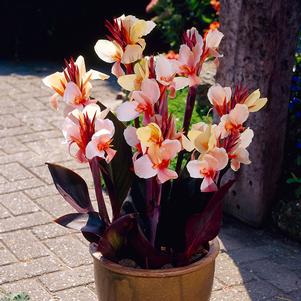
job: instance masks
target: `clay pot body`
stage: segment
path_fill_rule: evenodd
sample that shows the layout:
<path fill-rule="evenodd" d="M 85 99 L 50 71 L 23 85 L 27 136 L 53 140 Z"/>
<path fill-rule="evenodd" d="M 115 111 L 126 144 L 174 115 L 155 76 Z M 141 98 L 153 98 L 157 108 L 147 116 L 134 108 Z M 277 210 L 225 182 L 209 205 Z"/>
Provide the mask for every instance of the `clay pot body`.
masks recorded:
<path fill-rule="evenodd" d="M 94 268 L 96 289 L 99 301 L 209 301 L 212 289 L 215 266 L 215 259 L 219 251 L 219 246 L 217 238 L 210 243 L 210 248 L 208 254 L 200 260 L 188 266 L 177 268 L 152 270 L 128 268 L 112 262 L 102 257 L 100 253 L 95 252 L 95 246 L 91 245 L 90 250 L 94 260 Z"/>

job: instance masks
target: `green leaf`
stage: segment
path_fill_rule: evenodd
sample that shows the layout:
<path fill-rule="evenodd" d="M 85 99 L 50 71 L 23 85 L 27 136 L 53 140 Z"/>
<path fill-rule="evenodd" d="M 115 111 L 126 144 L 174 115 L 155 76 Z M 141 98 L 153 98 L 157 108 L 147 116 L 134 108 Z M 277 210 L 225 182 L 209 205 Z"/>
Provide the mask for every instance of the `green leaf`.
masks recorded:
<path fill-rule="evenodd" d="M 132 153 L 131 148 L 126 142 L 123 135 L 124 129 L 126 128 L 124 124 L 120 121 L 117 118 L 112 112 L 108 112 L 107 118 L 111 120 L 114 124 L 115 128 L 115 132 L 112 144 L 113 144 L 113 148 L 117 150 L 117 152 L 110 164 L 106 164 L 102 159 L 100 162 L 104 178 L 111 202 L 113 213 L 114 220 L 118 217 L 120 209 L 129 191 L 132 182 L 133 176 L 133 172 L 130 171 L 133 170 L 132 163 Z M 104 105 L 99 102 L 98 103 L 102 110 L 107 109 Z"/>

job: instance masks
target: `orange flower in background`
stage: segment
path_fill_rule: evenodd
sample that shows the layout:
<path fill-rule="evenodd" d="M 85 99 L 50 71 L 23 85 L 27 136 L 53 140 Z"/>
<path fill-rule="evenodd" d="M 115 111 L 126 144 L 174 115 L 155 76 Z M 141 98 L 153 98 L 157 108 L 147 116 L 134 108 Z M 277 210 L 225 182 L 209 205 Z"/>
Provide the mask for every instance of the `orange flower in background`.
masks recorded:
<path fill-rule="evenodd" d="M 216 0 L 211 0 L 210 3 L 211 5 L 214 9 L 215 10 L 217 15 L 219 14 L 221 6 L 220 3 L 220 1 Z"/>
<path fill-rule="evenodd" d="M 220 27 L 220 23 L 217 21 L 212 22 L 209 26 L 209 29 L 214 30 L 214 29 L 218 29 Z"/>

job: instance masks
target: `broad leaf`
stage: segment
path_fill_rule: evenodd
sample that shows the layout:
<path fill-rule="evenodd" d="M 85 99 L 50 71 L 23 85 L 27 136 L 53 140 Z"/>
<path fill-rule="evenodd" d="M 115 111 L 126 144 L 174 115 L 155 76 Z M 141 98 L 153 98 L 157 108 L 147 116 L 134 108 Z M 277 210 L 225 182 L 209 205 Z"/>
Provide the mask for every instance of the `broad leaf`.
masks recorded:
<path fill-rule="evenodd" d="M 73 171 L 62 166 L 56 164 L 46 163 L 49 169 L 55 185 L 58 191 L 71 206 L 80 213 L 86 213 L 94 210 L 90 199 L 87 185 L 83 178 L 81 177 Z"/>
<path fill-rule="evenodd" d="M 202 212 L 192 215 L 188 220 L 186 227 L 186 248 L 185 253 L 187 258 L 189 258 L 198 251 L 201 246 L 207 243 L 218 235 L 221 226 L 222 216 L 223 203 L 223 199 L 227 192 L 233 184 L 235 180 L 230 180 L 224 185 L 216 192 L 214 194 Z"/>
<path fill-rule="evenodd" d="M 173 182 L 170 194 L 162 197 L 161 204 L 161 214 L 158 232 L 158 237 L 159 245 L 172 249 L 177 252 L 183 252 L 185 248 L 185 226 L 189 217 L 194 214 L 201 212 L 207 203 L 212 194 L 210 193 L 201 193 L 200 189 L 201 181 L 200 179 L 195 179 L 188 177 L 182 177 Z"/>
<path fill-rule="evenodd" d="M 127 214 L 118 219 L 109 226 L 101 238 L 98 245 L 98 250 L 102 253 L 104 257 L 116 262 L 124 258 L 131 258 L 137 262 L 141 267 L 148 268 L 159 268 L 168 263 L 171 263 L 171 258 L 170 256 L 155 249 L 146 238 L 140 228 L 136 219 L 137 215 L 135 214 Z"/>
<path fill-rule="evenodd" d="M 98 242 L 105 229 L 105 223 L 101 219 L 97 212 L 90 212 L 88 213 L 74 213 L 65 215 L 55 220 L 55 222 L 67 228 L 73 229 L 81 231 L 88 241 L 93 242 Z"/>
<path fill-rule="evenodd" d="M 125 125 L 120 121 L 117 118 L 112 112 L 108 112 L 107 118 L 111 120 L 114 124 L 115 128 L 115 132 L 112 144 L 113 144 L 113 148 L 117 150 L 117 152 L 113 159 L 108 166 L 102 159 L 101 165 L 105 182 L 107 187 L 108 193 L 110 197 L 112 207 L 114 219 L 118 217 L 121 206 L 125 199 L 129 191 L 132 181 L 133 176 L 132 157 L 132 153 L 131 148 L 126 142 L 123 135 Z M 98 104 L 102 110 L 107 109 L 104 105 L 98 102 Z"/>

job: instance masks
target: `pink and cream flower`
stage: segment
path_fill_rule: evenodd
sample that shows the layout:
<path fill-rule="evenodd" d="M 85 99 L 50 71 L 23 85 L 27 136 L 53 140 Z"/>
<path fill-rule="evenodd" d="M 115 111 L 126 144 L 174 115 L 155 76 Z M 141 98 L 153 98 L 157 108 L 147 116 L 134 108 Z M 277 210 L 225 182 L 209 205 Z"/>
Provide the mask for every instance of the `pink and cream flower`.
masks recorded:
<path fill-rule="evenodd" d="M 210 102 L 214 107 L 219 115 L 220 116 L 221 116 L 226 113 L 227 113 L 228 104 L 231 100 L 231 98 L 232 92 L 230 87 L 223 87 L 218 84 L 214 84 L 216 85 L 211 86 L 208 90 L 207 96 Z"/>
<path fill-rule="evenodd" d="M 202 156 L 200 160 L 194 160 L 190 161 L 187 165 L 187 169 L 189 173 L 192 178 L 203 178 L 203 180 L 200 188 L 202 192 L 211 192 L 219 190 L 216 184 L 215 180 L 218 175 L 219 171 L 223 169 L 227 166 L 228 162 L 228 156 L 226 150 L 223 148 L 218 148 L 216 147 L 210 151 Z"/>
<path fill-rule="evenodd" d="M 206 54 L 206 56 L 213 57 L 217 59 L 222 56 L 218 51 L 219 45 L 221 41 L 224 36 L 224 34 L 217 29 L 210 29 L 207 33 L 205 39 L 205 49 L 204 54 Z"/>
<path fill-rule="evenodd" d="M 105 118 L 108 113 L 108 110 L 101 111 L 98 105 L 94 104 L 89 104 L 82 111 L 75 109 L 66 116 L 62 130 L 66 142 L 69 146 L 69 153 L 73 156 L 80 162 L 86 162 L 96 156 L 106 159 L 108 163 L 113 158 L 115 151 L 111 149 L 111 143 L 114 133 L 114 126 L 111 120 Z M 74 147 L 74 153 L 70 150 Z"/>
<path fill-rule="evenodd" d="M 254 136 L 254 132 L 249 128 L 248 128 L 243 132 L 241 133 L 238 141 L 232 149 L 228 152 L 228 156 L 231 161 L 231 165 L 232 170 L 237 171 L 240 167 L 241 164 L 250 164 L 251 162 L 249 158 L 249 153 L 246 149 L 250 144 L 251 143 Z"/>
<path fill-rule="evenodd" d="M 147 153 L 142 156 L 134 161 L 134 171 L 138 177 L 147 179 L 152 177 L 157 176 L 158 182 L 162 184 L 169 180 L 174 179 L 178 177 L 177 173 L 169 168 L 170 162 L 177 154 L 181 149 L 181 143 L 177 140 L 172 140 L 166 139 L 159 145 L 155 147 L 149 147 Z"/>
<path fill-rule="evenodd" d="M 236 104 L 234 108 L 227 114 L 222 116 L 219 124 L 216 128 L 216 135 L 221 138 L 223 139 L 234 133 L 239 133 L 243 131 L 244 130 L 243 123 L 247 120 L 249 115 L 249 111 L 247 105 L 243 104 Z"/>
<path fill-rule="evenodd" d="M 112 23 L 108 21 L 106 22 L 106 26 L 110 32 L 109 40 L 99 40 L 95 46 L 95 50 L 100 59 L 110 63 L 115 62 L 112 69 L 112 73 L 118 77 L 124 74 L 120 64 L 121 63 L 126 65 L 135 62 L 141 58 L 146 45 L 145 41 L 142 37 L 150 33 L 156 25 L 153 21 L 146 21 L 131 15 L 127 16 L 123 15 L 118 18 L 114 19 Z"/>
<path fill-rule="evenodd" d="M 177 62 L 174 60 L 170 60 L 165 57 L 166 56 L 161 55 L 156 58 L 156 64 L 155 68 L 156 78 L 159 83 L 167 88 L 170 92 L 170 98 L 174 98 L 176 94 L 176 91 L 182 89 L 187 86 L 188 86 L 189 82 L 189 79 L 185 77 L 181 77 L 181 76 L 176 77 L 176 75 L 178 71 Z"/>
<path fill-rule="evenodd" d="M 89 81 L 99 79 L 104 80 L 109 78 L 109 76 L 105 74 L 92 69 L 86 72 L 85 62 L 83 57 L 79 56 L 75 62 L 72 58 L 69 63 L 66 60 L 66 67 L 63 72 L 57 72 L 48 76 L 43 79 L 43 83 L 47 86 L 51 88 L 56 92 L 51 98 L 51 104 L 53 108 L 58 109 L 58 96 L 61 96 L 67 105 L 66 111 L 70 111 L 74 108 L 82 108 L 88 104 L 93 102 L 90 98 L 90 93 L 92 86 Z"/>
<path fill-rule="evenodd" d="M 134 119 L 143 114 L 144 118 L 144 122 L 145 124 L 150 122 L 151 118 L 155 113 L 154 108 L 155 103 L 157 102 L 160 96 L 160 91 L 158 83 L 153 79 L 143 79 L 141 86 L 141 91 L 133 91 L 131 98 L 134 100 L 130 101 L 126 101 L 118 107 L 116 111 L 118 119 L 122 121 L 129 121 Z"/>

